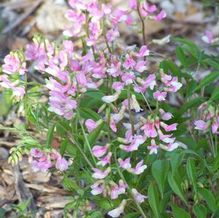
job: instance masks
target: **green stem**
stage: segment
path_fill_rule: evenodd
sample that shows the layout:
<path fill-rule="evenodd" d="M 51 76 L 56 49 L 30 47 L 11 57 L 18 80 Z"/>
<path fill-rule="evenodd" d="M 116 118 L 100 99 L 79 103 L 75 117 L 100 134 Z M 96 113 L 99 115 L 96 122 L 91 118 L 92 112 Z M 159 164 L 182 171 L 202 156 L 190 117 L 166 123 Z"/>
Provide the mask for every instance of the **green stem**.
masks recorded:
<path fill-rule="evenodd" d="M 91 146 L 85 132 L 85 130 L 81 121 L 79 121 L 82 131 L 85 141 L 86 146 L 87 146 L 93 160 L 96 165 L 96 161 L 93 155 L 92 151 Z"/>
<path fill-rule="evenodd" d="M 129 85 L 127 92 L 128 90 L 127 95 L 128 93 L 128 104 L 129 118 L 131 125 L 132 134 L 133 136 L 135 131 L 134 126 L 134 120 L 131 110 L 131 90 L 129 89 L 131 89 Z"/>
<path fill-rule="evenodd" d="M 143 218 L 147 218 L 147 217 L 144 212 L 139 203 L 137 202 L 136 201 L 132 193 L 131 189 L 126 181 L 126 180 L 118 166 L 117 158 L 116 156 L 116 152 L 115 150 L 114 156 L 117 169 L 118 173 L 121 178 L 127 185 L 127 187 L 128 193 L 135 203 L 137 207 Z"/>

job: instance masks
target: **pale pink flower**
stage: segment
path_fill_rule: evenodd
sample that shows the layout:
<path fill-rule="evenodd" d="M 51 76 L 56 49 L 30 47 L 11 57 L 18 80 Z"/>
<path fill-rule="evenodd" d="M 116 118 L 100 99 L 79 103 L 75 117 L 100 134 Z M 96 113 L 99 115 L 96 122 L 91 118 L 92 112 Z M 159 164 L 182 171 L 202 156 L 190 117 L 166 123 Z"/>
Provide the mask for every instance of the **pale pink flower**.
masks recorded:
<path fill-rule="evenodd" d="M 119 196 L 120 195 L 125 193 L 126 192 L 126 188 L 127 186 L 121 179 L 119 182 L 119 185 L 115 184 L 111 184 L 113 185 L 110 187 L 109 195 L 110 194 L 111 199 L 117 199 Z"/>
<path fill-rule="evenodd" d="M 202 36 L 202 39 L 205 43 L 210 44 L 213 42 L 213 33 L 211 32 L 212 31 L 206 30 L 204 34 L 204 36 Z"/>
<path fill-rule="evenodd" d="M 69 163 L 65 158 L 63 158 L 60 156 L 57 160 L 55 165 L 56 169 L 60 170 L 61 171 L 66 171 L 68 169 Z"/>
<path fill-rule="evenodd" d="M 85 122 L 85 125 L 89 133 L 93 131 L 97 126 L 96 122 L 95 121 L 91 119 L 87 119 Z"/>
<path fill-rule="evenodd" d="M 209 127 L 208 126 L 206 122 L 202 120 L 198 120 L 194 122 L 195 128 L 195 129 L 204 131 L 205 130 Z"/>
<path fill-rule="evenodd" d="M 175 142 L 176 143 L 169 143 L 167 146 L 167 151 L 172 151 L 179 147 L 179 143 Z"/>
<path fill-rule="evenodd" d="M 104 179 L 107 175 L 108 177 L 108 175 L 110 172 L 110 168 L 107 168 L 107 169 L 103 171 L 97 168 L 93 168 L 94 173 L 92 175 L 93 178 L 98 179 Z"/>
<path fill-rule="evenodd" d="M 138 53 L 135 55 L 138 57 L 144 57 L 149 55 L 150 53 L 150 51 L 146 45 L 143 45 L 140 49 Z"/>
<path fill-rule="evenodd" d="M 112 87 L 116 92 L 117 90 L 117 92 L 122 90 L 124 86 L 124 83 L 120 82 L 113 82 Z"/>
<path fill-rule="evenodd" d="M 139 203 L 143 203 L 146 198 L 147 200 L 147 196 L 143 195 L 137 191 L 137 190 L 133 188 L 132 190 L 131 190 L 134 197 L 135 201 Z"/>
<path fill-rule="evenodd" d="M 164 128 L 166 132 L 175 131 L 177 129 L 177 125 L 179 124 L 176 123 L 168 125 L 162 122 L 160 123 L 163 128 Z"/>
<path fill-rule="evenodd" d="M 124 68 L 127 69 L 134 69 L 134 68 L 136 64 L 136 63 L 133 58 L 129 55 L 127 53 L 125 60 L 125 62 L 123 64 Z"/>
<path fill-rule="evenodd" d="M 167 121 L 165 120 L 170 120 L 173 116 L 171 113 L 167 112 L 166 113 L 163 109 L 159 109 L 160 115 L 161 115 L 161 119 Z"/>
<path fill-rule="evenodd" d="M 107 143 L 105 146 L 103 146 L 95 145 L 92 149 L 92 154 L 96 157 L 98 158 L 101 157 L 106 154 L 107 151 L 109 146 Z"/>
<path fill-rule="evenodd" d="M 139 175 L 144 172 L 144 171 L 147 167 L 147 165 L 143 165 L 143 160 L 138 163 L 137 164 L 135 168 L 132 168 L 129 170 L 128 171 L 134 174 Z"/>
<path fill-rule="evenodd" d="M 114 121 L 113 117 L 111 117 L 110 122 L 110 127 L 113 132 L 117 132 L 117 129 L 115 119 Z"/>
<path fill-rule="evenodd" d="M 159 14 L 158 14 L 153 18 L 157 21 L 160 21 L 166 17 L 167 15 L 165 11 L 163 10 L 161 10 Z"/>
<path fill-rule="evenodd" d="M 103 186 L 102 181 L 98 181 L 92 185 L 91 188 L 92 189 L 91 192 L 92 195 L 98 195 L 102 193 L 103 193 L 104 189 L 104 184 Z"/>
<path fill-rule="evenodd" d="M 125 206 L 126 206 L 127 201 L 126 200 L 122 200 L 121 204 L 116 208 L 108 212 L 108 215 L 112 217 L 112 218 L 116 218 L 120 216 L 122 214 L 123 214 Z"/>
<path fill-rule="evenodd" d="M 118 99 L 121 92 L 119 91 L 117 92 L 113 95 L 108 96 L 104 96 L 102 97 L 102 101 L 106 103 L 111 103 L 117 100 Z"/>
<path fill-rule="evenodd" d="M 147 70 L 146 62 L 144 61 L 138 61 L 136 65 L 135 66 L 135 70 L 141 73 L 146 70 Z"/>
<path fill-rule="evenodd" d="M 122 81 L 127 85 L 132 84 L 135 78 L 135 76 L 133 72 L 128 72 L 130 73 L 123 73 L 121 77 Z"/>
<path fill-rule="evenodd" d="M 106 156 L 100 159 L 101 160 L 97 162 L 97 165 L 103 166 L 103 167 L 110 163 L 110 161 L 112 156 L 112 152 L 109 152 Z"/>
<path fill-rule="evenodd" d="M 158 101 L 165 101 L 166 99 L 167 94 L 168 93 L 164 92 L 157 91 L 153 93 L 154 100 L 155 99 Z"/>
<path fill-rule="evenodd" d="M 120 36 L 120 34 L 118 30 L 119 29 L 113 28 L 115 29 L 111 29 L 107 31 L 106 36 L 106 37 L 109 42 L 113 42 L 114 40 Z"/>
<path fill-rule="evenodd" d="M 141 130 L 143 130 L 146 137 L 153 138 L 155 138 L 157 136 L 157 132 L 155 128 L 155 125 L 153 121 L 149 121 L 149 119 L 141 128 Z"/>
<path fill-rule="evenodd" d="M 128 4 L 130 9 L 135 9 L 136 11 L 137 7 L 137 0 L 129 0 L 129 4 Z"/>
<path fill-rule="evenodd" d="M 44 155 L 39 158 L 33 159 L 31 162 L 31 164 L 33 171 L 37 172 L 40 171 L 44 172 L 48 171 L 48 169 L 52 167 L 52 165 L 51 161 L 47 158 L 45 154 L 42 154 Z"/>
<path fill-rule="evenodd" d="M 140 135 L 138 135 L 134 136 L 134 139 L 132 140 L 130 145 L 120 145 L 120 148 L 125 151 L 127 152 L 131 152 L 139 149 L 138 148 L 138 147 L 145 142 L 145 138 L 144 137 Z"/>
<path fill-rule="evenodd" d="M 127 159 L 123 160 L 120 158 L 119 160 L 118 158 L 119 166 L 123 169 L 127 169 L 125 170 L 130 169 L 131 169 L 131 167 L 130 158 L 125 158 Z"/>
<path fill-rule="evenodd" d="M 36 148 L 32 148 L 30 151 L 30 154 L 32 157 L 39 158 L 43 156 L 43 152 Z"/>
<path fill-rule="evenodd" d="M 149 146 L 147 146 L 148 151 L 149 149 L 149 154 L 157 154 L 159 146 L 156 145 L 155 140 L 151 140 L 151 145 Z"/>
<path fill-rule="evenodd" d="M 218 132 L 219 125 L 219 121 L 216 120 L 212 123 L 211 128 L 213 134 L 214 134 Z"/>

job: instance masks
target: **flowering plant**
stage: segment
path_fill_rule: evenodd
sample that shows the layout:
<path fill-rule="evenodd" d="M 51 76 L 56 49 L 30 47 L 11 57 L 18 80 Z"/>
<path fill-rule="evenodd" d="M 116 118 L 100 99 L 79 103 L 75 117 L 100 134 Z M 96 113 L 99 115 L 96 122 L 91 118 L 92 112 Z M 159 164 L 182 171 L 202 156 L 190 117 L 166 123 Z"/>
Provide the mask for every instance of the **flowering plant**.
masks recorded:
<path fill-rule="evenodd" d="M 64 173 L 63 184 L 75 194 L 72 202 L 67 205 L 66 210 L 73 209 L 75 217 L 80 215 L 84 217 L 103 217 L 105 213 L 110 217 L 165 217 L 190 217 L 189 210 L 197 217 L 203 217 L 202 213 L 216 214 L 218 202 L 210 191 L 212 187 L 201 179 L 217 170 L 219 166 L 217 162 L 217 138 L 219 127 L 218 87 L 210 95 L 203 89 L 219 77 L 218 72 L 209 74 L 202 81 L 196 81 L 194 75 L 188 73 L 193 64 L 214 69 L 218 67 L 212 57 L 206 55 L 200 60 L 198 55 L 203 54 L 197 46 L 187 40 L 172 38 L 178 44 L 176 54 L 180 64 L 176 65 L 170 60 L 164 60 L 156 64 L 157 70 L 151 70 L 151 65 L 156 55 L 147 45 L 144 19 L 151 19 L 158 22 L 165 18 L 166 13 L 145 1 L 130 0 L 127 5 L 127 9 L 112 8 L 109 4 L 104 4 L 98 1 L 69 0 L 70 9 L 66 13 L 67 19 L 72 22 L 72 26 L 68 26 L 63 33 L 64 37 L 61 43 L 51 42 L 39 35 L 35 36 L 32 43 L 27 45 L 24 51 L 13 51 L 5 57 L 0 78 L 0 86 L 10 90 L 13 98 L 23 110 L 26 121 L 20 144 L 11 151 L 10 162 L 15 164 L 23 153 L 27 153 L 34 171 L 48 171 L 54 169 Z M 136 14 L 142 25 L 142 46 L 125 46 L 120 39 L 119 25 L 124 22 L 130 29 L 136 25 Z M 44 141 L 40 141 L 28 135 L 28 127 L 46 136 Z M 29 80 L 33 68 L 40 77 L 35 81 Z M 205 164 L 210 160 L 216 165 L 209 170 Z M 207 162 L 199 160 L 205 150 Z M 199 168 L 201 164 L 204 171 L 196 172 Z M 188 204 L 189 195 L 194 200 Z M 208 143 L 212 152 L 208 153 Z M 192 186 L 192 191 L 185 193 Z M 202 90 L 202 97 L 198 96 Z M 204 199 L 204 204 L 199 204 Z"/>

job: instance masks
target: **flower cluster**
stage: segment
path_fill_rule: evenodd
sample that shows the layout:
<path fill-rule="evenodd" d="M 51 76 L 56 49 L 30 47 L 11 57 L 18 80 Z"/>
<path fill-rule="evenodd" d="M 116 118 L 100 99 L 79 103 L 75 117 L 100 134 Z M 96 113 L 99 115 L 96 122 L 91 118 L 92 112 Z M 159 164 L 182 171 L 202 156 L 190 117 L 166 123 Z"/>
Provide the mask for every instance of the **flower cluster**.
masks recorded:
<path fill-rule="evenodd" d="M 70 163 L 57 152 L 56 151 L 46 152 L 40 150 L 36 148 L 32 148 L 30 152 L 30 155 L 29 160 L 34 171 L 38 171 L 47 172 L 50 168 L 54 167 L 58 170 L 60 171 L 64 171 L 67 170 Z"/>
<path fill-rule="evenodd" d="M 195 129 L 204 132 L 202 133 L 210 131 L 213 134 L 219 134 L 219 108 L 218 106 L 208 105 L 207 103 L 203 103 L 205 104 L 200 105 L 198 109 L 200 118 L 199 120 L 194 121 Z"/>
<path fill-rule="evenodd" d="M 24 84 L 22 84 L 21 79 L 20 77 L 24 75 L 26 71 L 26 64 L 23 60 L 23 56 L 19 53 L 21 52 L 11 52 L 11 53 L 7 55 L 4 59 L 4 63 L 2 66 L 2 72 L 6 74 L 0 75 L 0 86 L 5 87 L 3 88 L 11 89 L 13 93 L 13 96 L 18 100 L 22 99 L 23 95 L 24 97 L 25 89 Z"/>

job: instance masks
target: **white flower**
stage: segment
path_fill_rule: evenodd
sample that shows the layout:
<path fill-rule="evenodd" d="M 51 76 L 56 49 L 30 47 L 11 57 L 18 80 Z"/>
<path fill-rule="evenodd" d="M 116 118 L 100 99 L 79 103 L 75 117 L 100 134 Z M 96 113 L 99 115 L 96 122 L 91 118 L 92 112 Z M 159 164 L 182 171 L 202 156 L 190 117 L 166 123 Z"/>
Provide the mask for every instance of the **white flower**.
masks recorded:
<path fill-rule="evenodd" d="M 123 200 L 120 205 L 116 208 L 108 212 L 108 216 L 109 215 L 114 218 L 116 218 L 120 216 L 124 211 L 125 206 L 127 202 L 126 200 Z"/>
<path fill-rule="evenodd" d="M 121 92 L 117 92 L 113 95 L 105 96 L 102 97 L 102 101 L 106 103 L 111 103 L 117 100 Z"/>

